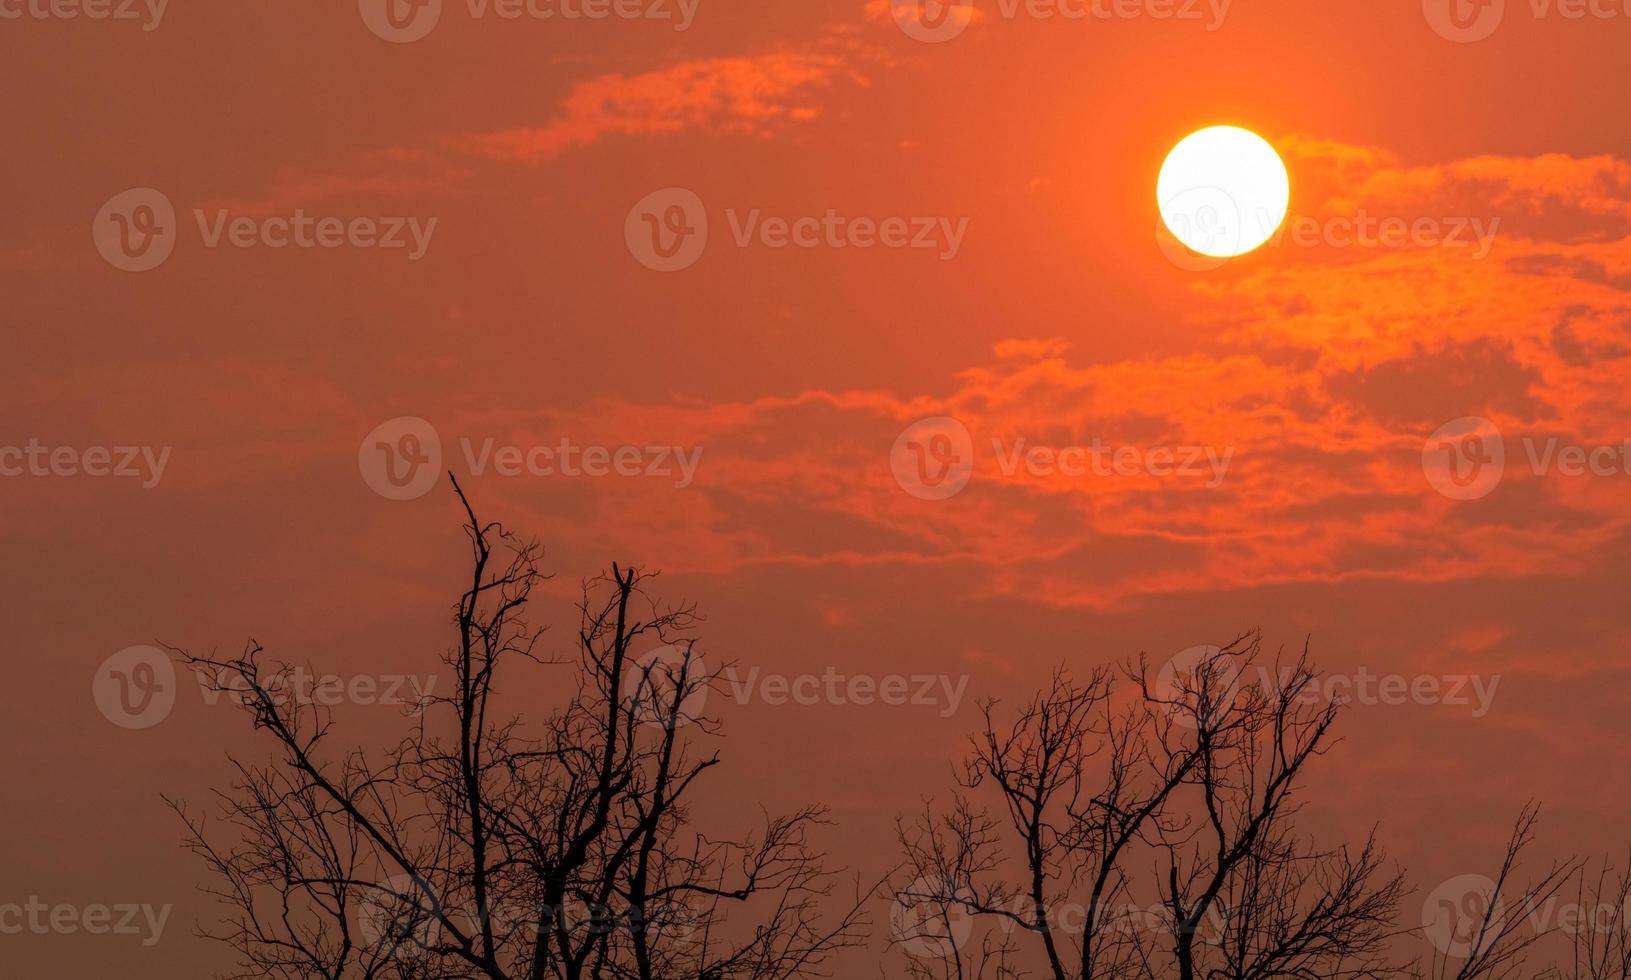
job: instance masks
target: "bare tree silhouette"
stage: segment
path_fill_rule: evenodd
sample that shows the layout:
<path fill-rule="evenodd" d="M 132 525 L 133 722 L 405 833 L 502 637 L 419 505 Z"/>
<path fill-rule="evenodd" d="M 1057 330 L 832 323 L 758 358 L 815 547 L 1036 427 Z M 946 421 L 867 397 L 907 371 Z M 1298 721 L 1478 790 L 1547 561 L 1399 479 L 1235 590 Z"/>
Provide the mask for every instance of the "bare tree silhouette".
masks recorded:
<path fill-rule="evenodd" d="M 240 965 L 232 977 L 387 978 L 755 980 L 824 975 L 833 952 L 860 942 L 862 888 L 853 899 L 832 899 L 836 878 L 809 837 L 825 816 L 819 806 L 770 817 L 751 838 L 730 841 L 695 828 L 689 806 L 721 758 L 705 744 L 719 736 L 718 721 L 700 713 L 701 696 L 717 682 L 695 651 L 695 608 L 662 606 L 646 592 L 651 575 L 617 566 L 584 585 L 574 655 L 554 660 L 539 654 L 540 634 L 523 616 L 541 575 L 540 546 L 478 519 L 455 479 L 471 549 L 469 584 L 456 603 L 454 644 L 442 659 L 456 681 L 450 694 L 427 699 L 407 735 L 376 758 L 360 748 L 334 749 L 332 712 L 284 697 L 279 679 L 290 668 L 265 665 L 257 643 L 230 660 L 179 655 L 220 689 L 241 698 L 254 726 L 271 740 L 275 760 L 260 766 L 233 759 L 236 781 L 216 796 L 216 821 L 169 800 L 186 825 L 188 846 L 212 871 L 211 891 L 229 910 L 221 924 L 204 932 L 236 949 Z M 503 713 L 502 694 L 524 666 L 570 695 L 543 719 Z M 666 655 L 642 659 L 646 647 L 660 647 Z"/>
<path fill-rule="evenodd" d="M 1093 673 L 1080 683 L 1057 671 L 1046 689 L 1003 723 L 989 701 L 945 813 L 931 807 L 897 831 L 907 861 L 895 894 L 908 928 L 896 921 L 896 941 L 915 949 L 906 969 L 916 977 L 972 978 L 1020 976 L 1015 963 L 1024 944 L 1052 980 L 1143 977 L 1356 978 L 1383 975 L 1404 887 L 1403 874 L 1389 870 L 1373 836 L 1358 847 L 1319 848 L 1294 832 L 1299 778 L 1309 763 L 1329 749 L 1338 706 L 1307 697 L 1316 676 L 1305 652 L 1268 683 L 1241 683 L 1242 670 L 1262 655 L 1257 634 L 1200 657 L 1190 669 L 1151 679 L 1148 661 Z M 979 956 L 965 959 L 953 934 L 984 923 L 1004 934 L 983 933 Z M 973 799 L 988 788 L 1000 805 L 988 810 Z"/>

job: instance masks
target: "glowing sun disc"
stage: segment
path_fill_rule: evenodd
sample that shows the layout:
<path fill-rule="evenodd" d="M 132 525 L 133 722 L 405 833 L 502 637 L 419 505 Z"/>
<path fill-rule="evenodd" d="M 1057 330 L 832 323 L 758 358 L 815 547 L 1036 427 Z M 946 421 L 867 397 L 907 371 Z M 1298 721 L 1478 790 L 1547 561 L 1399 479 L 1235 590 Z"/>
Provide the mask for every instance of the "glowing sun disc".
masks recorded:
<path fill-rule="evenodd" d="M 1266 140 L 1248 130 L 1232 126 L 1215 126 L 1194 132 L 1174 146 L 1162 166 L 1157 185 L 1157 201 L 1164 224 L 1173 236 L 1194 252 L 1211 257 L 1226 258 L 1250 252 L 1268 241 L 1284 221 L 1289 205 L 1289 177 L 1282 159 Z"/>

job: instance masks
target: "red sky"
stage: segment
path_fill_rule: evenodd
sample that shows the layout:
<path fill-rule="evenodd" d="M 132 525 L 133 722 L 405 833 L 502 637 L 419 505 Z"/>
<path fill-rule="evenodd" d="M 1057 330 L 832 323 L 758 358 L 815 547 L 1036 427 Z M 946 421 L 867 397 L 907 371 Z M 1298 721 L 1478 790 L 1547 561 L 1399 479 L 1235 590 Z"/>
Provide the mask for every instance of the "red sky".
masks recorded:
<path fill-rule="evenodd" d="M 1495 687 L 1489 704 L 1355 704 L 1310 790 L 1309 825 L 1340 835 L 1375 824 L 1420 888 L 1486 866 L 1522 802 L 1543 799 L 1546 853 L 1622 847 L 1623 813 L 1631 500 L 1624 456 L 1585 476 L 1534 465 L 1549 449 L 1623 447 L 1631 426 L 1631 136 L 1618 100 L 1631 81 L 1631 9 L 1578 19 L 1513 0 L 1490 37 L 1464 44 L 1437 34 L 1418 3 L 1236 1 L 1221 19 L 1008 16 L 990 0 L 950 42 L 914 41 L 880 0 L 778 4 L 701 0 L 687 29 L 656 19 L 504 19 L 451 0 L 426 38 L 393 44 L 373 34 L 354 3 L 175 3 L 151 31 L 138 21 L 25 16 L 0 24 L 6 131 L 0 277 L 11 354 L 0 366 L 0 445 L 169 449 L 160 480 L 57 474 L 0 476 L 4 608 L 10 631 L 0 902 L 173 904 L 163 940 L 30 934 L 0 936 L 8 976 L 204 976 L 225 954 L 187 933 L 209 910 L 160 793 L 199 799 L 226 778 L 224 749 L 255 750 L 239 717 L 183 683 L 171 716 L 138 732 L 109 723 L 90 694 L 99 666 L 119 649 L 155 642 L 234 652 L 252 635 L 275 655 L 344 676 L 431 672 L 463 572 L 458 509 L 445 486 L 406 502 L 383 499 L 358 472 L 363 437 L 394 418 L 424 418 L 482 510 L 545 541 L 562 644 L 575 583 L 612 559 L 662 568 L 665 592 L 703 606 L 709 655 L 780 674 L 967 676 L 961 705 L 729 705 L 723 809 L 818 799 L 834 806 L 836 856 L 864 871 L 885 866 L 894 814 L 943 789 L 977 697 L 1023 695 L 1060 662 L 1087 667 L 1148 653 L 1153 661 L 1260 626 L 1271 646 L 1302 644 L 1335 676 L 1474 677 Z M 1292 214 L 1321 230 L 1312 246 L 1291 237 L 1209 272 L 1175 266 L 1156 244 L 1155 174 L 1170 146 L 1215 122 L 1248 126 L 1277 146 L 1292 176 Z M 701 448 L 694 478 L 472 474 L 461 445 Z M 288 218 L 435 220 L 424 249 L 210 247 L 198 220 Z M 924 219 L 962 232 L 955 249 L 739 246 L 732 232 L 756 209 L 762 218 Z M 1024 445 L 1207 448 L 1230 463 L 1216 482 L 1204 475 L 1003 473 L 1001 460 Z M 121 271 L 99 255 L 90 230 L 105 202 L 132 188 L 157 188 L 176 209 L 174 254 L 150 272 Z M 972 480 L 949 500 L 919 500 L 891 474 L 891 447 L 913 422 L 946 415 L 963 423 L 974 447 Z M 1483 417 L 1502 433 L 1506 475 L 1487 497 L 1458 501 L 1436 491 L 1422 468 L 1423 443 L 1461 417 Z M 680 272 L 645 268 L 625 233 L 635 203 L 668 187 L 690 190 L 709 216 L 707 249 Z M 1468 241 L 1341 245 L 1329 231 L 1360 215 L 1420 222 Z M 351 706 L 362 739 L 397 723 L 391 708 Z"/>

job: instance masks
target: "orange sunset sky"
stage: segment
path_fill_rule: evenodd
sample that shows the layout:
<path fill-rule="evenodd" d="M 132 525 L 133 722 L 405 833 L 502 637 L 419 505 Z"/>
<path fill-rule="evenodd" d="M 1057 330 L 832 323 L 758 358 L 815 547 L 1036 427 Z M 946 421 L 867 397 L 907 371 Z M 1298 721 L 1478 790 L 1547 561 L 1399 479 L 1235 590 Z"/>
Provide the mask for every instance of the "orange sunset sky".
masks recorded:
<path fill-rule="evenodd" d="M 717 816 L 827 802 L 835 860 L 870 876 L 894 861 L 893 819 L 944 788 L 982 697 L 1023 697 L 1059 663 L 1085 668 L 1225 642 L 1253 627 L 1340 677 L 1421 679 L 1462 696 L 1354 703 L 1309 783 L 1305 824 L 1328 838 L 1378 831 L 1418 889 L 1491 864 L 1526 799 L 1546 804 L 1534 857 L 1624 850 L 1631 653 L 1631 125 L 1631 4 L 1452 0 L 1098 0 L 1052 4 L 980 0 L 947 13 L 955 37 L 925 40 L 905 0 L 624 0 L 639 16 L 573 17 L 580 0 L 533 0 L 551 18 L 473 0 L 392 19 L 372 0 L 123 3 L 126 17 L 66 16 L 48 0 L 0 0 L 4 132 L 0 283 L 9 355 L 0 368 L 1 525 L 6 648 L 0 902 L 171 906 L 162 937 L 0 933 L 0 976 L 179 978 L 228 968 L 229 952 L 190 934 L 214 913 L 161 794 L 202 801 L 229 777 L 225 754 L 264 751 L 239 715 L 178 674 L 173 709 L 154 725 L 121 727 L 98 699 L 111 656 L 143 643 L 234 653 L 252 636 L 276 657 L 344 677 L 435 673 L 467 554 L 449 485 L 384 494 L 368 441 L 439 451 L 481 511 L 545 542 L 552 645 L 569 646 L 578 583 L 613 560 L 662 570 L 661 593 L 701 605 L 707 656 L 773 675 L 936 678 L 926 704 L 728 702 Z M 1262 133 L 1287 163 L 1293 222 L 1269 246 L 1211 269 L 1169 257 L 1157 235 L 1156 172 L 1183 135 L 1221 122 Z M 1443 492 L 1423 447 L 1469 416 L 1498 430 L 1505 472 L 1481 497 Z M 529 449 L 572 446 L 681 449 L 690 475 L 529 473 Z M 966 430 L 967 487 L 942 499 L 911 482 L 910 426 L 941 417 Z M 136 189 L 174 209 L 161 264 L 133 272 L 105 206 Z M 811 217 L 855 234 L 900 218 L 927 246 L 776 241 L 775 221 Z M 1017 464 L 1026 448 L 1099 447 L 1142 463 L 1106 472 Z M 670 272 L 650 250 L 676 205 L 707 242 Z M 366 703 L 340 709 L 346 736 L 371 745 L 399 730 L 400 711 Z M 332 247 L 271 244 L 299 215 L 347 237 Z M 90 447 L 128 448 L 135 476 L 87 474 Z M 356 219 L 400 226 L 401 249 L 358 240 Z M 1391 219 L 1411 235 L 1350 240 L 1341 229 Z"/>

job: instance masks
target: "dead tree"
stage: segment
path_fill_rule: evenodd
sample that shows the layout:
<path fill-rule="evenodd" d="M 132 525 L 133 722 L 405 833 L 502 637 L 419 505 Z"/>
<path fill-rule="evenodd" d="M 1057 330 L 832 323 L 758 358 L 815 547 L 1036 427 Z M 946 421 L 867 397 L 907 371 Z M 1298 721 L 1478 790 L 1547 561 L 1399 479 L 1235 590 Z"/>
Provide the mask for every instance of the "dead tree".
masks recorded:
<path fill-rule="evenodd" d="M 1541 968 L 1530 961 L 1559 923 L 1546 921 L 1546 909 L 1578 874 L 1582 893 L 1591 888 L 1582 873 L 1583 867 L 1572 858 L 1554 862 L 1542 875 L 1527 881 L 1520 892 L 1517 888 L 1517 875 L 1523 853 L 1532 843 L 1540 812 L 1537 803 L 1525 805 L 1515 823 L 1495 878 L 1472 883 L 1465 893 L 1448 900 L 1440 899 L 1442 907 L 1423 910 L 1433 916 L 1445 935 L 1426 937 L 1433 947 L 1425 971 L 1416 975 L 1431 980 L 1579 980 L 1626 975 L 1612 973 L 1613 957 L 1624 957 L 1624 934 L 1599 941 L 1589 939 L 1583 948 L 1577 935 L 1575 968 L 1568 972 L 1554 963 Z M 1597 887 L 1600 894 L 1606 877 Z M 1623 923 L 1623 900 L 1619 921 Z"/>
<path fill-rule="evenodd" d="M 1357 848 L 1321 849 L 1294 832 L 1299 778 L 1310 762 L 1328 750 L 1339 706 L 1309 698 L 1315 676 L 1305 653 L 1286 669 L 1245 684 L 1240 678 L 1261 652 L 1254 633 L 1202 659 L 1191 671 L 1152 684 L 1147 662 L 1132 664 L 1119 674 L 1100 669 L 1078 684 L 1062 671 L 1006 724 L 989 701 L 948 808 L 939 813 L 929 804 L 918 818 L 897 828 L 906 868 L 894 891 L 900 908 L 923 910 L 904 919 L 931 929 L 958 922 L 967 935 L 981 927 L 981 951 L 999 934 L 1003 960 L 964 957 L 957 936 L 937 932 L 938 946 L 924 946 L 924 935 L 896 931 L 896 943 L 918 947 L 906 966 L 915 976 L 966 979 L 1003 976 L 1022 960 L 1051 980 L 1102 978 L 1356 978 L 1380 975 L 1403 890 L 1403 875 L 1390 871 L 1374 839 Z M 984 793 L 995 806 L 975 802 Z"/>
<path fill-rule="evenodd" d="M 212 871 L 211 892 L 228 908 L 223 923 L 204 932 L 237 950 L 238 977 L 549 980 L 768 980 L 821 975 L 833 952 L 858 942 L 862 894 L 828 909 L 836 881 L 809 837 L 825 818 L 818 806 L 767 819 L 756 835 L 735 841 L 694 828 L 689 808 L 717 763 L 718 725 L 699 705 L 717 680 L 695 651 L 695 609 L 661 606 L 644 590 L 652 576 L 617 566 L 584 584 L 573 654 L 546 658 L 524 612 L 542 577 L 539 546 L 479 520 L 454 480 L 468 523 L 470 582 L 455 605 L 453 644 L 443 658 L 454 688 L 419 705 L 409 733 L 379 754 L 334 746 L 332 712 L 286 696 L 283 668 L 266 665 L 257 643 L 232 659 L 182 656 L 185 663 L 243 702 L 255 730 L 265 733 L 274 757 L 268 765 L 234 761 L 236 779 L 217 795 L 216 821 L 172 800 L 187 829 L 187 844 Z M 514 710 L 506 699 L 528 673 L 548 689 L 569 691 L 564 703 L 542 714 Z"/>

